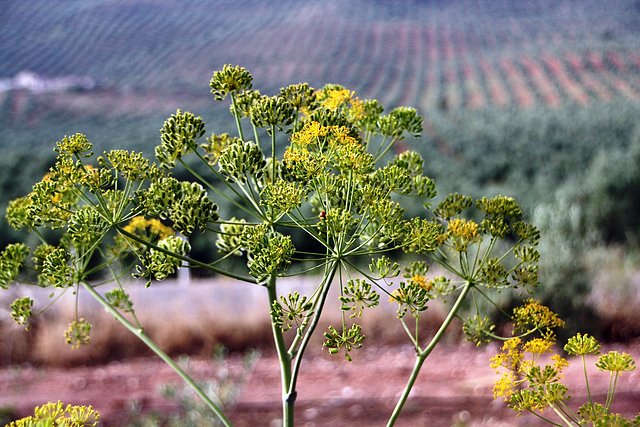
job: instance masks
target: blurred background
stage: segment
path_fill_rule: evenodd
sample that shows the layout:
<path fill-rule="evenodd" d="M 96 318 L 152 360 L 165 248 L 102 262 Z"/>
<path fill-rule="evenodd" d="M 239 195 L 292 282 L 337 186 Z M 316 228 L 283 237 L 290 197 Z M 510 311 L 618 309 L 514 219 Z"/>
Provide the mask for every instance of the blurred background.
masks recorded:
<path fill-rule="evenodd" d="M 210 132 L 234 131 L 226 105 L 215 104 L 207 86 L 213 70 L 229 63 L 245 66 L 254 75 L 254 87 L 271 95 L 284 85 L 305 81 L 316 87 L 335 82 L 356 91 L 360 98 L 378 98 L 388 110 L 401 105 L 416 107 L 425 118 L 424 137 L 406 144 L 424 156 L 427 174 L 436 180 L 440 195 L 455 191 L 475 196 L 505 194 L 516 196 L 528 216 L 542 231 L 542 280 L 537 296 L 582 330 L 612 341 L 635 341 L 640 333 L 640 115 L 640 0 L 414 0 L 410 1 L 358 0 L 201 1 L 134 0 L 3 0 L 0 15 L 0 247 L 21 237 L 3 219 L 7 201 L 26 193 L 52 164 L 54 143 L 67 134 L 86 133 L 98 152 L 113 148 L 136 149 L 152 156 L 163 120 L 178 108 L 203 116 Z M 0 326 L 21 339 L 0 349 L 0 363 L 17 362 L 31 354 L 40 362 L 67 363 L 77 359 L 59 360 L 62 354 L 46 345 L 34 353 L 35 344 L 51 334 L 15 331 L 6 312 L 0 320 Z M 104 353 L 122 357 L 133 344 L 125 340 L 121 347 L 95 350 L 86 357 L 98 363 Z M 202 332 L 198 346 L 213 347 L 210 329 Z M 220 333 L 219 340 L 228 345 L 246 345 Z M 203 318 L 199 315 L 187 326 L 192 332 Z M 259 338 L 253 325 L 246 342 Z M 174 346 L 179 353 L 194 349 Z M 7 311 L 11 298 L 0 309 Z"/>

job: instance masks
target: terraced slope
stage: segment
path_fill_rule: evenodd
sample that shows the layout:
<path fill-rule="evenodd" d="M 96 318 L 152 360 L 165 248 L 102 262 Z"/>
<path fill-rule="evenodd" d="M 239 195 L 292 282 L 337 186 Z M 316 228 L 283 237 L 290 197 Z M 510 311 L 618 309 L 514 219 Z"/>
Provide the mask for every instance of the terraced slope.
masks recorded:
<path fill-rule="evenodd" d="M 348 85 L 368 97 L 379 97 L 388 104 L 410 104 L 426 110 L 434 108 L 446 109 L 544 105 L 556 106 L 567 102 L 580 104 L 623 97 L 636 101 L 640 100 L 640 5 L 636 1 L 622 0 L 601 1 L 549 0 L 477 0 L 400 2 L 384 1 L 277 1 L 240 0 L 233 3 L 215 0 L 187 2 L 178 6 L 170 0 L 102 0 L 55 2 L 40 0 L 25 2 L 11 0 L 0 14 L 0 78 L 10 78 L 27 69 L 47 77 L 75 75 L 90 77 L 101 85 L 122 90 L 199 93 L 205 88 L 212 69 L 228 62 L 239 63 L 251 69 L 260 83 L 275 87 L 302 79 L 318 85 L 331 81 Z"/>

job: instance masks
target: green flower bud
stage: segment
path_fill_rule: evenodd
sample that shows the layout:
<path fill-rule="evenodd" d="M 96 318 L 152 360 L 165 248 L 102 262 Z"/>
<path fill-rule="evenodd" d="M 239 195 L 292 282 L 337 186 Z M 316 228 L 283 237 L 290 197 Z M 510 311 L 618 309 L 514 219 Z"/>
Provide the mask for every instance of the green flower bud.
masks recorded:
<path fill-rule="evenodd" d="M 26 245 L 22 243 L 8 244 L 5 249 L 0 254 L 0 288 L 7 289 L 16 278 L 23 263 L 29 251 Z"/>
<path fill-rule="evenodd" d="M 110 225 L 106 219 L 102 216 L 92 207 L 85 207 L 73 213 L 69 221 L 68 230 L 68 234 L 75 247 L 79 249 L 86 250 L 93 248 L 102 238 L 109 229 Z"/>
<path fill-rule="evenodd" d="M 216 100 L 224 100 L 228 94 L 251 89 L 253 77 L 244 67 L 230 65 L 230 64 L 224 65 L 222 70 L 214 71 L 213 75 L 210 81 L 211 92 Z"/>
<path fill-rule="evenodd" d="M 66 136 L 60 141 L 56 145 L 55 151 L 61 154 L 70 156 L 77 155 L 85 157 L 90 157 L 93 153 L 91 152 L 92 146 L 85 135 L 78 133 L 71 136 Z"/>
<path fill-rule="evenodd" d="M 238 114 L 239 118 L 250 117 L 252 107 L 258 100 L 262 98 L 261 93 L 257 90 L 246 90 L 238 93 L 235 97 L 235 108 L 233 102 L 229 108 L 232 115 Z"/>
<path fill-rule="evenodd" d="M 274 126 L 281 131 L 283 127 L 293 123 L 295 116 L 295 111 L 293 105 L 284 98 L 278 96 L 270 97 L 264 96 L 255 101 L 250 111 L 251 120 L 255 127 L 268 128 L 268 132 L 271 132 L 270 128 Z"/>
<path fill-rule="evenodd" d="M 37 255 L 38 257 L 43 256 L 41 263 L 38 279 L 38 283 L 43 287 L 52 286 L 60 288 L 68 287 L 74 285 L 74 271 L 69 264 L 71 256 L 64 248 L 43 245 Z"/>
<path fill-rule="evenodd" d="M 29 297 L 23 297 L 17 299 L 12 303 L 10 307 L 11 311 L 10 315 L 15 322 L 20 325 L 27 325 L 28 330 L 28 324 L 32 315 L 33 299 Z"/>
<path fill-rule="evenodd" d="M 508 273 L 506 267 L 501 262 L 499 258 L 489 258 L 482 267 L 479 273 L 478 278 L 479 284 L 491 288 L 502 288 L 508 286 Z"/>
<path fill-rule="evenodd" d="M 466 209 L 472 206 L 472 198 L 468 196 L 457 194 L 459 193 L 453 193 L 446 196 L 445 198 L 434 211 L 434 214 L 440 218 L 447 220 L 462 213 Z"/>
<path fill-rule="evenodd" d="M 583 335 L 579 333 L 569 339 L 564 347 L 564 349 L 568 354 L 573 355 L 580 355 L 595 354 L 599 353 L 600 347 L 600 343 L 593 336 L 586 334 Z"/>
<path fill-rule="evenodd" d="M 266 161 L 264 155 L 256 143 L 249 141 L 243 142 L 239 141 L 233 143 L 223 150 L 219 158 L 219 165 L 221 172 L 228 176 L 229 180 L 241 183 L 245 183 L 248 177 L 252 176 L 259 181 L 262 177 L 266 166 Z"/>
<path fill-rule="evenodd" d="M 342 294 L 339 298 L 342 304 L 340 308 L 344 311 L 353 311 L 351 318 L 356 317 L 361 317 L 363 309 L 378 306 L 380 296 L 376 291 L 372 289 L 371 283 L 361 279 L 353 279 L 348 281 L 343 290 Z"/>
<path fill-rule="evenodd" d="M 203 135 L 205 131 L 204 127 L 205 125 L 201 117 L 196 117 L 190 112 L 183 112 L 179 109 L 170 118 L 165 121 L 161 131 L 161 145 L 157 146 L 155 150 L 156 157 L 160 164 L 167 168 L 175 167 L 175 162 L 189 151 L 197 149 L 195 140 Z"/>
<path fill-rule="evenodd" d="M 231 218 L 228 223 L 224 223 L 220 225 L 220 231 L 216 243 L 216 247 L 223 253 L 231 253 L 237 256 L 241 256 L 246 248 L 243 242 L 243 237 L 246 225 L 246 221 L 242 219 Z"/>
<path fill-rule="evenodd" d="M 190 244 L 185 239 L 175 236 L 171 236 L 159 241 L 157 246 L 164 250 L 150 249 L 142 259 L 142 268 L 138 266 L 138 272 L 134 275 L 137 277 L 143 277 L 149 279 L 153 278 L 159 281 L 164 280 L 176 272 L 178 268 L 182 266 L 182 259 L 176 256 L 186 256 L 191 249 Z"/>
<path fill-rule="evenodd" d="M 296 291 L 286 297 L 280 296 L 279 300 L 274 300 L 271 309 L 271 315 L 275 325 L 280 328 L 285 332 L 295 326 L 299 334 L 302 334 L 302 330 L 313 313 L 311 310 L 313 306 L 312 302 L 308 300 L 306 296 L 302 296 Z"/>
<path fill-rule="evenodd" d="M 150 166 L 149 160 L 144 157 L 142 153 L 133 152 L 125 150 L 111 150 L 103 157 L 99 157 L 98 161 L 100 165 L 107 168 L 108 164 L 123 177 L 128 180 L 137 181 L 153 177 L 159 172 L 155 172 L 155 168 Z"/>
<path fill-rule="evenodd" d="M 90 338 L 91 324 L 84 319 L 82 318 L 72 322 L 67 330 L 64 335 L 67 343 L 75 350 L 81 346 L 89 344 Z"/>
<path fill-rule="evenodd" d="M 495 324 L 488 317 L 476 315 L 465 319 L 463 326 L 463 331 L 467 340 L 473 342 L 478 346 L 488 343 L 493 339 L 492 335 L 495 328 Z"/>
<path fill-rule="evenodd" d="M 385 256 L 375 259 L 373 259 L 369 265 L 369 268 L 372 273 L 376 275 L 380 278 L 388 278 L 397 277 L 400 272 L 399 265 L 396 261 L 392 263 L 390 259 Z"/>
<path fill-rule="evenodd" d="M 596 367 L 601 370 L 619 373 L 623 371 L 632 371 L 636 369 L 635 362 L 633 358 L 627 353 L 615 351 L 612 351 L 600 356 L 596 363 Z"/>
<path fill-rule="evenodd" d="M 314 109 L 317 103 L 316 91 L 310 87 L 308 83 L 302 83 L 298 84 L 294 84 L 280 89 L 280 96 L 288 101 L 294 108 L 297 112 L 303 109 Z"/>
<path fill-rule="evenodd" d="M 201 144 L 201 146 L 205 152 L 204 157 L 207 161 L 209 165 L 213 166 L 218 163 L 218 160 L 225 149 L 233 144 L 241 143 L 242 141 L 237 137 L 232 137 L 225 133 L 218 135 L 214 134 L 207 138 L 208 144 Z"/>
<path fill-rule="evenodd" d="M 324 333 L 325 341 L 322 346 L 327 348 L 330 354 L 337 354 L 341 349 L 345 349 L 345 358 L 349 361 L 353 361 L 349 353 L 354 349 L 362 348 L 362 342 L 366 337 L 362 333 L 360 325 L 354 324 L 347 330 L 343 329 L 343 331 L 339 332 L 332 326 L 328 326 L 328 331 Z"/>
<path fill-rule="evenodd" d="M 125 312 L 133 312 L 133 304 L 128 294 L 121 288 L 117 288 L 110 291 L 105 294 L 105 298 L 113 307 L 121 310 Z"/>
<path fill-rule="evenodd" d="M 35 218 L 33 214 L 32 204 L 32 200 L 29 196 L 25 196 L 13 200 L 9 202 L 6 212 L 6 217 L 7 221 L 11 227 L 17 230 L 24 228 L 29 228 L 35 226 Z"/>

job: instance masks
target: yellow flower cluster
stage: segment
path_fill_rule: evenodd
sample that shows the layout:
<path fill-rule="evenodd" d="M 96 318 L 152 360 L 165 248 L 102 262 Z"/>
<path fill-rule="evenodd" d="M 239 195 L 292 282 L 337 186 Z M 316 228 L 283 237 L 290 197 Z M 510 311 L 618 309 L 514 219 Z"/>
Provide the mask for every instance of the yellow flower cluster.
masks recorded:
<path fill-rule="evenodd" d="M 130 220 L 130 222 L 123 229 L 133 234 L 148 237 L 152 237 L 155 239 L 160 240 L 173 235 L 176 233 L 171 228 L 163 224 L 156 218 L 148 219 L 142 216 L 136 216 Z"/>
<path fill-rule="evenodd" d="M 468 220 L 460 218 L 454 218 L 449 221 L 447 229 L 448 235 L 452 238 L 454 247 L 457 251 L 462 252 L 466 250 L 470 244 L 480 241 L 479 224 L 472 220 Z"/>
<path fill-rule="evenodd" d="M 429 279 L 423 275 L 422 275 L 417 274 L 411 277 L 412 282 L 417 285 L 423 289 L 427 291 L 429 291 L 433 289 L 433 282 Z"/>
<path fill-rule="evenodd" d="M 391 293 L 389 297 L 389 302 L 393 303 L 394 302 L 400 302 L 404 300 L 405 296 L 404 290 L 399 288 L 398 288 Z"/>
<path fill-rule="evenodd" d="M 21 427 L 44 426 L 66 426 L 89 427 L 97 426 L 100 420 L 100 413 L 91 406 L 69 405 L 71 404 L 64 405 L 60 400 L 56 403 L 50 402 L 35 408 L 34 415 L 11 422 L 5 427 Z"/>
<path fill-rule="evenodd" d="M 299 131 L 293 134 L 291 138 L 291 141 L 296 144 L 303 146 L 307 146 L 311 144 L 319 142 L 319 138 L 327 135 L 329 131 L 330 127 L 326 126 L 322 126 L 319 122 L 313 121 L 308 123 Z"/>
<path fill-rule="evenodd" d="M 553 328 L 564 327 L 565 323 L 561 318 L 547 307 L 532 299 L 528 299 L 525 304 L 514 309 L 514 315 L 515 329 L 516 333 L 525 331 L 531 329 L 536 329 L 547 335 L 551 335 Z"/>
<path fill-rule="evenodd" d="M 501 376 L 494 385 L 494 398 L 503 397 L 505 401 L 510 402 L 515 390 L 522 387 L 527 382 L 532 386 L 554 383 L 561 379 L 563 369 L 568 366 L 568 361 L 556 353 L 551 356 L 551 364 L 539 365 L 539 360 L 541 355 L 552 352 L 552 348 L 555 343 L 553 339 L 539 338 L 534 338 L 526 342 L 517 336 L 504 342 L 501 351 L 490 359 L 490 366 Z"/>
<path fill-rule="evenodd" d="M 345 105 L 350 102 L 356 93 L 347 89 L 333 89 L 327 91 L 326 95 L 326 99 L 322 100 L 322 104 L 325 108 L 334 110 L 339 108 Z"/>

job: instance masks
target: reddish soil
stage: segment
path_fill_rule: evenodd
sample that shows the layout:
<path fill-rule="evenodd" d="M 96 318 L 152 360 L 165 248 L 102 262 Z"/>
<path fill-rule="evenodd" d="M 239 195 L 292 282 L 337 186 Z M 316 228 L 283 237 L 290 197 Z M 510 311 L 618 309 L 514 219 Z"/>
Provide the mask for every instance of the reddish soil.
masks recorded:
<path fill-rule="evenodd" d="M 151 411 L 166 413 L 176 409 L 176 402 L 164 399 L 158 390 L 162 384 L 180 384 L 178 377 L 160 361 L 149 358 L 110 363 L 102 366 L 65 368 L 48 368 L 25 366 L 0 369 L 0 407 L 13 407 L 20 416 L 30 413 L 35 405 L 59 399 L 67 403 L 91 404 L 102 413 L 106 426 L 126 426 L 135 410 L 144 413 Z M 353 362 L 348 363 L 341 356 L 331 357 L 321 353 L 310 355 L 303 365 L 299 382 L 295 424 L 302 426 L 376 426 L 385 424 L 413 364 L 414 356 L 409 347 L 380 347 L 355 351 Z M 487 365 L 496 348 L 478 350 L 465 344 L 437 348 L 427 361 L 397 426 L 540 426 L 538 419 L 525 415 L 517 417 L 499 401 L 493 401 L 491 388 L 496 376 Z M 247 375 L 234 404 L 226 410 L 235 426 L 276 426 L 280 412 L 278 363 L 276 357 L 262 354 L 249 371 L 244 370 L 242 356 L 231 355 L 224 363 L 207 360 L 190 360 L 187 367 L 197 379 L 204 380 L 225 376 L 232 379 Z M 630 415 L 640 409 L 640 373 L 635 371 L 622 376 L 614 404 L 617 411 Z M 584 386 L 580 364 L 574 359 L 566 374 L 566 382 L 576 404 L 584 400 Z M 608 377 L 594 369 L 590 378 L 592 390 L 605 393 Z M 638 360 L 640 346 L 625 347 Z"/>

